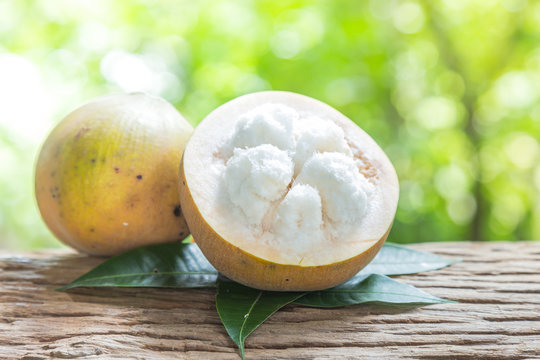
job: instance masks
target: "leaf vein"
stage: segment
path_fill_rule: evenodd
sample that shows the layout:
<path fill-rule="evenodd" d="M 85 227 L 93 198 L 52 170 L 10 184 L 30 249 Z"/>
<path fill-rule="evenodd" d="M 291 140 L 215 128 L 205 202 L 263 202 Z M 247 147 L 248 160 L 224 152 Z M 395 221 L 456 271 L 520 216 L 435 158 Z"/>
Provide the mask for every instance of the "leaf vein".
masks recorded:
<path fill-rule="evenodd" d="M 262 295 L 263 292 L 261 291 L 260 290 L 256 298 L 248 311 L 244 316 L 244 317 L 241 328 L 240 327 L 239 337 L 240 339 L 245 328 L 245 325 L 255 306 L 260 299 Z M 241 340 L 240 340 L 240 341 L 244 342 Z"/>

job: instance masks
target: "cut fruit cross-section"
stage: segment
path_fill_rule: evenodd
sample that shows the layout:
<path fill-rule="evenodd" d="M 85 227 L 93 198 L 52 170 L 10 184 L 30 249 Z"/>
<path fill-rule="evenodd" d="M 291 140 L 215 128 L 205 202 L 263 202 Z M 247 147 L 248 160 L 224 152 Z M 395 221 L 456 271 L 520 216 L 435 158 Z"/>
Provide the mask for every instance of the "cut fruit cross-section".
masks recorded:
<path fill-rule="evenodd" d="M 282 291 L 296 291 L 324 289 L 339 284 L 354 275 L 374 257 L 388 235 L 396 210 L 399 190 L 396 173 L 388 158 L 374 140 L 350 120 L 330 106 L 309 97 L 287 92 L 270 91 L 245 95 L 223 105 L 206 117 L 196 129 L 185 150 L 180 171 L 180 189 L 181 203 L 190 230 L 207 259 L 227 277 L 254 288 Z"/>

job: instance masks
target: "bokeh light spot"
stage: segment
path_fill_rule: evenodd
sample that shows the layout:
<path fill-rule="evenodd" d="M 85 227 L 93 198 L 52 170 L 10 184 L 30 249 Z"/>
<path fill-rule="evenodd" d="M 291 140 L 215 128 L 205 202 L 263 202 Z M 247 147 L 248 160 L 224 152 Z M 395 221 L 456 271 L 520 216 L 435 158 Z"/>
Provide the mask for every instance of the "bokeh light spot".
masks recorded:
<path fill-rule="evenodd" d="M 78 29 L 78 33 L 77 33 L 79 45 L 80 48 L 90 52 L 102 52 L 106 50 L 110 45 L 112 39 L 112 35 L 110 29 L 102 23 L 96 22 L 87 22 L 82 24 Z"/>
<path fill-rule="evenodd" d="M 299 52 L 301 48 L 301 40 L 298 32 L 291 30 L 281 30 L 276 33 L 270 40 L 270 46 L 272 51 L 276 57 L 284 59 L 289 59 L 295 57 Z"/>
<path fill-rule="evenodd" d="M 453 164 L 441 168 L 436 172 L 434 182 L 435 180 L 435 187 L 441 196 L 447 199 L 451 199 L 464 196 L 467 192 L 469 180 L 464 170 L 460 166 Z"/>
<path fill-rule="evenodd" d="M 477 206 L 475 198 L 470 194 L 466 194 L 456 198 L 452 198 L 447 205 L 447 210 L 448 214 L 452 221 L 458 225 L 463 226 L 469 224 L 477 210 Z"/>
<path fill-rule="evenodd" d="M 169 71 L 161 58 L 156 56 L 135 54 L 120 50 L 114 50 L 107 53 L 101 62 L 101 71 L 107 80 L 117 85 L 125 92 L 135 92 L 140 91 L 164 97 L 172 101 L 177 101 L 181 99 L 184 93 L 184 87 L 175 74 Z"/>
<path fill-rule="evenodd" d="M 331 81 L 326 87 L 326 95 L 329 100 L 335 105 L 342 106 L 347 104 L 353 101 L 357 98 L 357 90 L 355 84 L 353 80 L 348 78 L 341 78 Z"/>
<path fill-rule="evenodd" d="M 457 110 L 455 104 L 452 100 L 442 97 L 428 97 L 420 102 L 416 110 L 416 120 L 425 128 L 431 130 L 437 130 L 451 127 L 457 123 Z"/>
<path fill-rule="evenodd" d="M 493 205 L 493 216 L 496 221 L 501 227 L 498 231 L 502 231 L 509 232 L 513 231 L 522 219 L 525 211 L 525 205 L 517 194 L 507 193 L 505 194 L 500 194 Z"/>
<path fill-rule="evenodd" d="M 42 75 L 36 65 L 29 60 L 21 56 L 7 53 L 9 54 L 0 54 L 0 99 L 2 99 L 0 124 L 13 131 L 15 135 L 19 136 L 18 140 L 27 141 L 36 144 L 41 142 L 47 131 L 49 126 L 48 120 L 50 119 L 52 108 L 51 110 L 50 92 L 45 89 L 43 82 Z"/>
<path fill-rule="evenodd" d="M 397 2 L 396 0 L 370 0 L 369 5 L 370 11 L 373 16 L 378 19 L 388 19 L 392 17 L 392 14 Z"/>
<path fill-rule="evenodd" d="M 497 99 L 500 104 L 509 108 L 521 108 L 529 106 L 538 98 L 538 93 L 532 81 L 533 75 L 528 73 L 515 71 L 516 72 L 508 72 L 498 79 L 495 86 L 495 91 Z"/>
<path fill-rule="evenodd" d="M 525 133 L 514 133 L 509 136 L 509 140 L 504 147 L 505 152 L 509 160 L 517 167 L 523 169 L 528 169 L 537 164 L 540 151 L 539 145 L 536 139 Z"/>
<path fill-rule="evenodd" d="M 418 32 L 422 29 L 425 20 L 425 16 L 422 8 L 419 4 L 412 2 L 406 2 L 401 4 L 394 8 L 393 15 L 393 23 L 396 29 L 401 32 L 407 34 L 413 34 Z"/>

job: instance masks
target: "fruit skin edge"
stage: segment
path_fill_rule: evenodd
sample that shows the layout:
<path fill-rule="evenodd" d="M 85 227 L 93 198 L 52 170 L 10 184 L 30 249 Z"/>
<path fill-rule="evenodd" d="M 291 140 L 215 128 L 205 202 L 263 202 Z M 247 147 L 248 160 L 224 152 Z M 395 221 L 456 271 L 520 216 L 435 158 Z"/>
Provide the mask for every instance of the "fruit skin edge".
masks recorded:
<path fill-rule="evenodd" d="M 380 250 L 389 234 L 392 224 L 388 228 L 384 235 L 365 251 L 351 258 L 339 262 L 317 266 L 306 266 L 278 264 L 261 258 L 244 251 L 225 240 L 207 224 L 194 201 L 187 184 L 184 169 L 184 159 L 182 155 L 179 174 L 179 190 L 181 206 L 186 221 L 195 241 L 207 259 L 219 272 L 233 280 L 250 287 L 262 290 L 275 291 L 311 291 L 320 290 L 332 287 L 344 282 L 353 276 L 370 262 Z"/>

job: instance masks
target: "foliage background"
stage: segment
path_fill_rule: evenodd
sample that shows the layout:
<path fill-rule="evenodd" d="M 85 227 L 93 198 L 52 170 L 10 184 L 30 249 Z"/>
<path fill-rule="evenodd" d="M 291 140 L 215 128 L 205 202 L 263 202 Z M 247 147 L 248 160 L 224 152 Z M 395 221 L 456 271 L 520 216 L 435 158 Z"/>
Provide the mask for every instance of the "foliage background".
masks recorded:
<path fill-rule="evenodd" d="M 395 164 L 401 183 L 401 197 L 391 240 L 397 242 L 540 239 L 540 80 L 540 2 L 523 0 L 416 0 L 327 1 L 319 0 L 252 1 L 54 0 L 0 0 L 0 248 L 27 249 L 60 245 L 42 224 L 33 198 L 33 164 L 39 146 L 52 126 L 71 110 L 92 97 L 118 92 L 145 91 L 167 98 L 195 125 L 216 106 L 243 93 L 269 89 L 296 91 L 325 101 L 353 119 L 381 144 Z"/>

